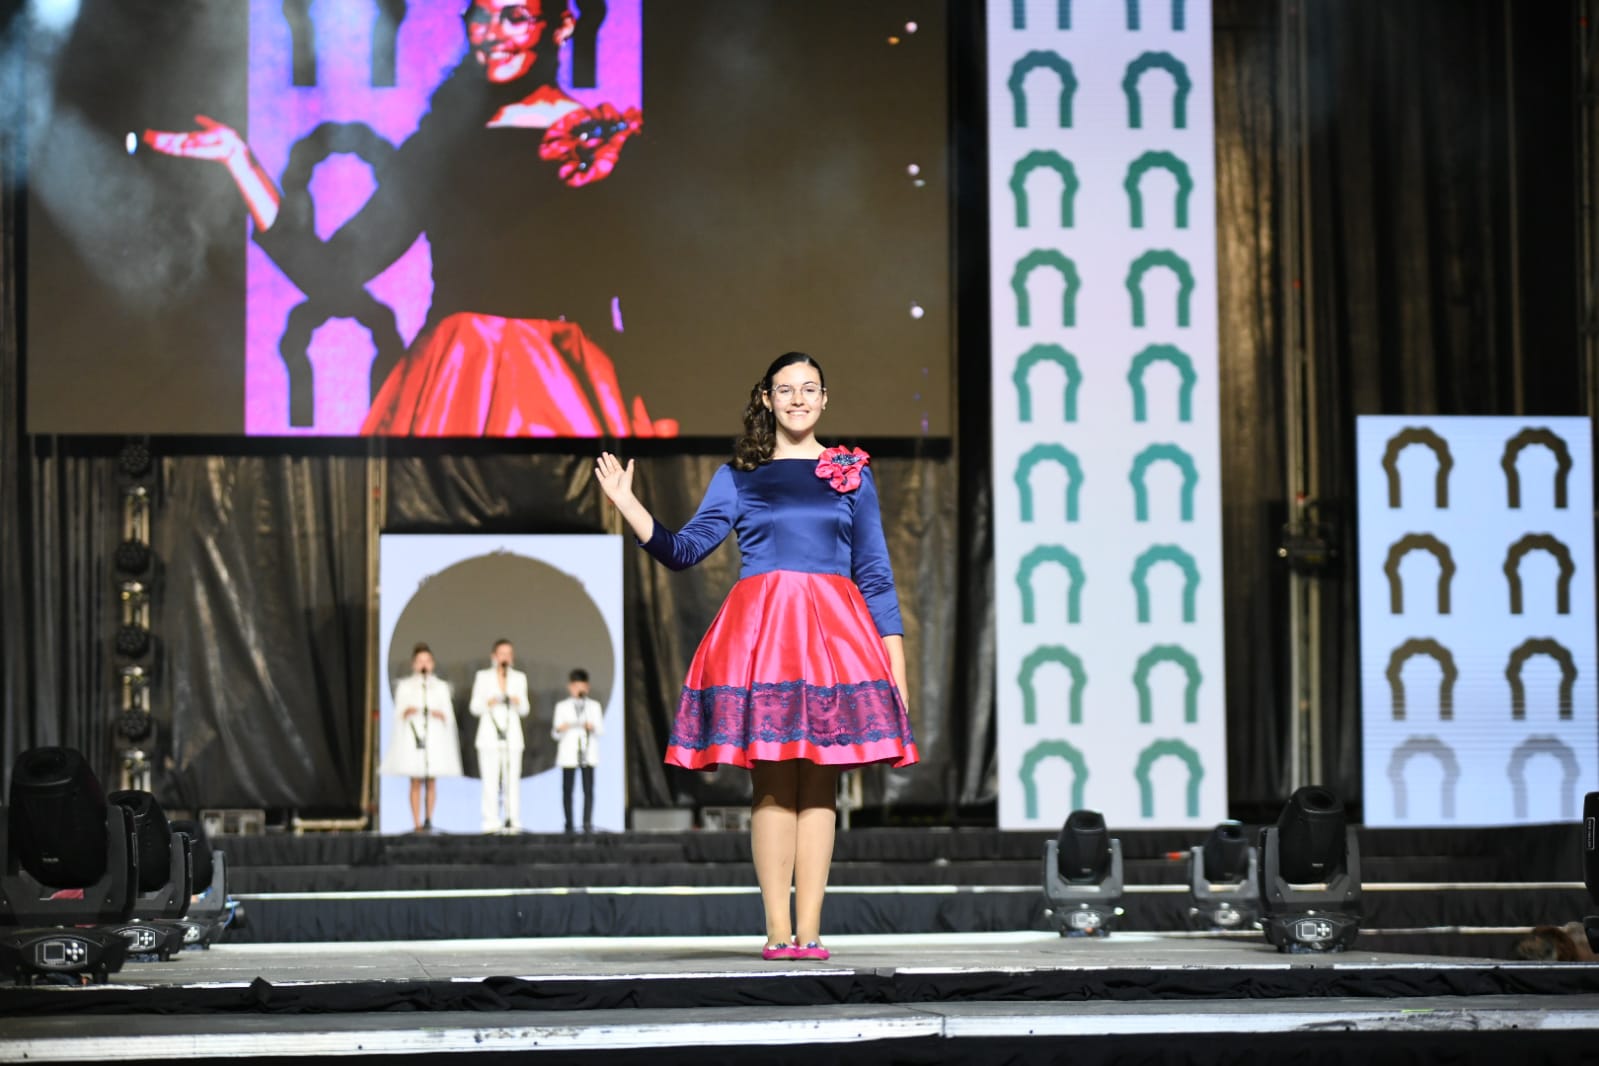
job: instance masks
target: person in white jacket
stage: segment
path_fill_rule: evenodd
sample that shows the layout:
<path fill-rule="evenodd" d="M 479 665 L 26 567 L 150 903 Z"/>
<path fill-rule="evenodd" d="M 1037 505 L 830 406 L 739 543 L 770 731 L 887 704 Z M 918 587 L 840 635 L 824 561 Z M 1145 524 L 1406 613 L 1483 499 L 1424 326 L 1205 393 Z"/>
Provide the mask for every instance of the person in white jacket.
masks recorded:
<path fill-rule="evenodd" d="M 482 825 L 484 833 L 519 830 L 519 788 L 524 740 L 521 723 L 530 711 L 526 674 L 513 668 L 514 649 L 510 641 L 502 638 L 493 645 L 491 667 L 476 672 L 469 708 L 473 716 L 479 719 L 475 740 L 482 786 Z"/>
<path fill-rule="evenodd" d="M 574 780 L 580 769 L 583 781 L 584 804 L 583 833 L 593 833 L 594 769 L 599 760 L 599 737 L 603 730 L 603 708 L 599 702 L 589 697 L 589 675 L 582 668 L 570 672 L 568 686 L 569 698 L 555 704 L 551 734 L 558 743 L 556 763 L 562 770 L 563 804 L 566 834 L 574 833 L 573 804 Z"/>
<path fill-rule="evenodd" d="M 419 643 L 414 646 L 411 662 L 412 673 L 396 683 L 394 691 L 396 727 L 380 767 L 381 774 L 410 777 L 410 804 L 415 830 L 430 830 L 437 797 L 435 778 L 460 776 L 462 772 L 457 723 L 454 713 L 451 686 L 436 675 L 434 658 L 427 644 Z"/>

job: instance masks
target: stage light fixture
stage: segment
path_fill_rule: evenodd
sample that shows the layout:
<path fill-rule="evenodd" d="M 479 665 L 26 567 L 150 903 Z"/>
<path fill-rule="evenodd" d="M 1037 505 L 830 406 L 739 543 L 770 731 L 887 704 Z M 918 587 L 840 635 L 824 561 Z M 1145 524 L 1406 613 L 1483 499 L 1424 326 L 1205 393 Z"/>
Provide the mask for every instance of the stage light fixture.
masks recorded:
<path fill-rule="evenodd" d="M 138 873 L 138 891 L 129 921 L 108 926 L 108 930 L 129 941 L 129 956 L 167 960 L 185 945 L 185 929 L 178 921 L 188 909 L 192 890 L 193 874 L 192 842 L 187 834 L 172 829 L 157 799 L 146 790 L 122 790 L 111 794 L 107 801 L 128 810 L 133 823 Z"/>
<path fill-rule="evenodd" d="M 1123 891 L 1123 863 L 1120 842 L 1110 837 L 1102 815 L 1096 811 L 1078 810 L 1069 815 L 1058 837 L 1045 843 L 1043 885 L 1047 905 L 1046 913 L 1061 936 L 1105 936 L 1124 911 L 1117 905 Z"/>
<path fill-rule="evenodd" d="M 81 754 L 67 748 L 51 747 L 24 751 L 13 767 L 9 808 L 0 824 L 0 925 L 18 927 L 0 936 L 0 974 L 26 983 L 54 975 L 87 975 L 99 981 L 121 968 L 127 952 L 127 940 L 104 929 L 82 927 L 126 920 L 132 912 L 138 879 L 132 817 L 123 807 L 107 803 L 98 781 Z"/>
<path fill-rule="evenodd" d="M 147 441 L 134 439 L 127 442 L 120 451 L 118 457 L 118 470 L 121 475 L 130 479 L 141 479 L 149 475 L 153 467 L 153 456 Z"/>
<path fill-rule="evenodd" d="M 152 567 L 153 555 L 150 547 L 151 537 L 151 494 L 144 484 L 125 485 L 122 493 L 123 505 L 122 540 L 113 553 L 113 564 L 120 573 L 136 577 L 148 573 Z"/>
<path fill-rule="evenodd" d="M 1331 791 L 1319 786 L 1307 786 L 1293 793 L 1275 825 L 1261 830 L 1259 879 L 1264 931 L 1267 941 L 1286 954 L 1345 951 L 1358 936 L 1362 905 L 1358 842 L 1354 830 L 1347 825 L 1343 804 Z"/>
<path fill-rule="evenodd" d="M 125 658 L 140 658 L 150 651 L 152 640 L 149 624 L 150 600 L 147 587 L 141 580 L 125 579 L 117 583 L 121 608 L 121 624 L 117 631 L 114 643 L 116 653 Z"/>
<path fill-rule="evenodd" d="M 1258 924 L 1260 909 L 1257 849 L 1248 842 L 1243 826 L 1234 820 L 1217 824 L 1203 844 L 1192 849 L 1190 864 L 1190 885 L 1192 897 L 1189 914 L 1190 924 L 1194 929 L 1228 931 L 1253 928 Z"/>
<path fill-rule="evenodd" d="M 184 946 L 205 949 L 218 940 L 234 917 L 234 904 L 227 898 L 225 853 L 213 849 L 201 823 L 191 820 L 179 820 L 172 823 L 173 832 L 187 835 L 192 843 L 192 894 L 188 910 L 178 924 L 184 929 Z"/>

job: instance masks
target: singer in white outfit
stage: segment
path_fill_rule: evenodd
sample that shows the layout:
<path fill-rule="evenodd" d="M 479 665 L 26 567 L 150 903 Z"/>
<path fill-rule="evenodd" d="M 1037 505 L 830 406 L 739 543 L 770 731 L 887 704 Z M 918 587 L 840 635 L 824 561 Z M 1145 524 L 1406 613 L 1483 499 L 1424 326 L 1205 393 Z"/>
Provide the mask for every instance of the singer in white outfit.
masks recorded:
<path fill-rule="evenodd" d="M 551 735 L 558 742 L 556 763 L 562 770 L 563 806 L 565 818 L 565 833 L 574 833 L 573 808 L 574 779 L 580 769 L 582 774 L 584 798 L 583 832 L 593 833 L 594 769 L 599 761 L 599 737 L 603 730 L 603 708 L 599 702 L 588 697 L 589 677 L 584 669 L 575 669 L 570 673 L 568 685 L 569 698 L 558 702 L 554 707 Z"/>
<path fill-rule="evenodd" d="M 492 667 L 476 672 L 469 707 L 473 716 L 479 719 L 475 742 L 482 784 L 482 824 L 484 832 L 519 829 L 519 789 L 524 742 L 521 721 L 530 711 L 526 674 L 513 668 L 514 648 L 508 640 L 501 639 L 493 646 Z"/>
<path fill-rule="evenodd" d="M 452 691 L 448 683 L 436 676 L 434 658 L 427 644 L 419 643 L 414 648 L 411 662 L 412 674 L 396 682 L 394 693 L 396 727 L 380 767 L 380 774 L 411 777 L 410 803 L 415 829 L 430 829 L 437 798 L 435 778 L 462 775 L 457 722 L 453 709 Z"/>

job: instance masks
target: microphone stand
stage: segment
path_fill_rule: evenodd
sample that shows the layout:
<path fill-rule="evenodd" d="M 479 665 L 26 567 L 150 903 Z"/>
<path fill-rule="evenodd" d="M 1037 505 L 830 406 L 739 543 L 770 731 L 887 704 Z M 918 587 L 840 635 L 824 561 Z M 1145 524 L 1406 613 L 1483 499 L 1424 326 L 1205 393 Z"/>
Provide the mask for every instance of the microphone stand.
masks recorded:
<path fill-rule="evenodd" d="M 510 774 L 509 730 L 512 723 L 511 704 L 507 693 L 508 677 L 506 669 L 502 666 L 500 670 L 501 692 L 500 701 L 505 713 L 505 725 L 502 729 L 496 720 L 495 726 L 498 734 L 500 765 L 500 799 L 502 819 L 502 832 L 508 833 L 512 831 L 511 816 L 510 789 L 512 785 Z"/>

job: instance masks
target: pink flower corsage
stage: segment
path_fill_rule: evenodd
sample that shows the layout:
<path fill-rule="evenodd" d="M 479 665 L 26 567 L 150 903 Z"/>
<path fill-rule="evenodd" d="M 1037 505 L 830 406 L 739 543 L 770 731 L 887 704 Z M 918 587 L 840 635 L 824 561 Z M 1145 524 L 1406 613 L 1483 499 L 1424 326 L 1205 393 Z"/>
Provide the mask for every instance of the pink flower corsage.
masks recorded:
<path fill-rule="evenodd" d="M 635 107 L 621 113 L 611 104 L 602 104 L 592 109 L 578 108 L 565 115 L 547 130 L 539 148 L 540 159 L 558 163 L 558 176 L 566 184 L 574 188 L 605 179 L 615 167 L 625 141 L 642 129 L 642 113 Z"/>
<path fill-rule="evenodd" d="M 816 469 L 816 477 L 828 479 L 833 489 L 842 493 L 856 490 L 860 485 L 863 473 L 870 460 L 869 456 L 863 449 L 837 446 L 825 450 L 819 458 Z"/>

